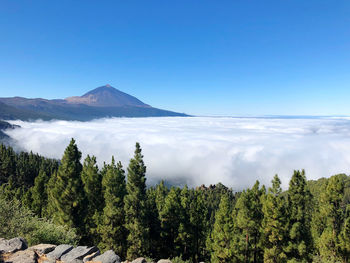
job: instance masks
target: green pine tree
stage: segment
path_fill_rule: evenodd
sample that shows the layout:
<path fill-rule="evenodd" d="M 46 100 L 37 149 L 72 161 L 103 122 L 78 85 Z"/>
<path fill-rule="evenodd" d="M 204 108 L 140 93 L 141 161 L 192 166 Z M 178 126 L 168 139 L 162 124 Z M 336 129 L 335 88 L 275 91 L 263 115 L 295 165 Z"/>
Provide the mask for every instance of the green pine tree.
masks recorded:
<path fill-rule="evenodd" d="M 340 243 L 340 249 L 342 257 L 343 262 L 348 263 L 346 262 L 350 262 L 350 205 L 348 205 L 346 211 L 346 213 L 343 226 L 341 231 L 339 239 Z"/>
<path fill-rule="evenodd" d="M 85 158 L 81 174 L 81 178 L 84 186 L 84 189 L 87 200 L 87 206 L 85 222 L 85 236 L 84 241 L 88 244 L 92 245 L 98 242 L 98 238 L 96 234 L 97 220 L 98 214 L 101 210 L 102 205 L 103 201 L 102 194 L 102 177 L 99 172 L 98 167 L 96 163 L 96 157 L 87 155 L 87 157 Z"/>
<path fill-rule="evenodd" d="M 317 242 L 318 247 L 320 256 L 325 260 L 333 260 L 335 261 L 340 259 L 340 252 L 339 250 L 340 246 L 339 241 L 343 220 L 343 211 L 342 202 L 344 191 L 344 181 L 338 176 L 332 176 L 328 181 L 325 191 L 321 193 L 320 200 L 320 215 L 323 219 L 325 223 L 323 229 L 319 238 Z"/>
<path fill-rule="evenodd" d="M 263 220 L 262 225 L 264 244 L 264 262 L 269 263 L 281 263 L 286 262 L 287 258 L 286 254 L 284 250 L 286 243 L 287 230 L 286 227 L 287 220 L 286 209 L 286 202 L 284 198 L 281 194 L 282 193 L 281 184 L 280 178 L 276 174 L 272 182 L 272 187 L 270 187 L 266 196 L 264 199 L 262 208 L 264 216 Z"/>
<path fill-rule="evenodd" d="M 49 176 L 47 174 L 44 169 L 40 169 L 39 175 L 35 178 L 34 185 L 31 189 L 31 197 L 32 199 L 31 208 L 36 215 L 43 217 L 45 216 L 45 212 L 44 211 L 47 204 L 48 195 L 47 194 L 46 184 L 47 184 L 49 180 Z"/>
<path fill-rule="evenodd" d="M 183 258 L 188 259 L 191 254 L 191 248 L 193 248 L 192 243 L 192 225 L 190 221 L 190 213 L 191 201 L 193 198 L 190 191 L 186 184 L 180 192 L 180 200 L 176 200 L 179 202 L 178 210 L 178 217 L 179 221 L 177 238 L 176 239 L 180 246 L 180 252 Z"/>
<path fill-rule="evenodd" d="M 205 254 L 206 245 L 207 227 L 208 227 L 207 214 L 208 209 L 204 199 L 204 193 L 199 189 L 193 192 L 192 190 L 193 195 L 190 200 L 189 209 L 187 210 L 189 214 L 189 223 L 190 228 L 187 230 L 190 233 L 191 241 L 190 251 L 192 255 L 192 262 L 198 262 L 204 260 Z"/>
<path fill-rule="evenodd" d="M 288 198 L 288 218 L 289 238 L 288 245 L 286 250 L 288 255 L 288 262 L 309 262 L 311 254 L 313 242 L 311 232 L 311 225 L 310 227 L 311 219 L 311 205 L 312 197 L 307 185 L 307 181 L 305 175 L 305 170 L 301 171 L 295 171 L 289 183 Z"/>
<path fill-rule="evenodd" d="M 224 194 L 221 198 L 218 211 L 216 212 L 215 219 L 215 223 L 213 227 L 210 238 L 208 241 L 207 248 L 211 254 L 211 263 L 231 263 L 236 261 L 232 245 L 233 239 L 233 217 L 231 216 L 232 212 L 232 205 L 230 202 L 228 195 Z"/>
<path fill-rule="evenodd" d="M 178 236 L 179 234 L 179 229 L 182 215 L 182 211 L 180 195 L 181 190 L 178 188 L 172 187 L 169 193 L 165 199 L 164 205 L 162 209 L 159 214 L 160 218 L 161 226 L 161 235 L 164 246 L 165 251 L 165 255 L 169 257 L 174 257 L 178 255 L 183 252 L 181 241 Z"/>
<path fill-rule="evenodd" d="M 262 206 L 262 198 L 265 193 L 265 187 L 259 189 L 259 182 L 257 181 L 252 189 L 248 189 L 241 194 L 237 201 L 235 208 L 237 211 L 236 221 L 235 224 L 239 229 L 242 236 L 241 240 L 244 239 L 244 247 L 239 250 L 243 252 L 242 259 L 244 258 L 244 262 L 261 262 L 263 258 L 263 251 L 261 241 L 261 225 L 263 217 Z"/>
<path fill-rule="evenodd" d="M 80 162 L 81 156 L 81 152 L 79 151 L 74 139 L 73 138 L 65 151 L 55 178 L 55 183 L 52 189 L 50 189 L 53 205 L 52 211 L 54 220 L 58 223 L 69 227 L 76 228 L 81 232 L 78 234 L 83 234 L 84 228 L 84 214 L 86 211 L 86 200 L 81 177 L 82 166 Z"/>
<path fill-rule="evenodd" d="M 139 143 L 136 143 L 136 147 L 134 157 L 130 161 L 128 168 L 128 176 L 126 188 L 127 190 L 127 194 L 124 199 L 125 203 L 125 211 L 126 221 L 125 226 L 128 231 L 127 243 L 128 241 L 127 258 L 130 260 L 134 259 L 140 256 L 144 256 L 148 249 L 148 243 L 147 243 L 149 231 L 147 224 L 146 212 L 146 179 L 145 175 L 146 171 L 146 167 L 144 164 L 143 157 Z"/>
<path fill-rule="evenodd" d="M 103 178 L 102 183 L 105 206 L 102 213 L 98 227 L 98 231 L 101 239 L 99 246 L 102 250 L 107 250 L 111 249 L 124 258 L 126 254 L 126 230 L 124 226 L 125 222 L 124 203 L 124 198 L 126 194 L 126 190 L 125 173 L 120 162 L 115 165 L 114 157 L 112 157 L 112 162 L 107 168 L 105 175 Z"/>

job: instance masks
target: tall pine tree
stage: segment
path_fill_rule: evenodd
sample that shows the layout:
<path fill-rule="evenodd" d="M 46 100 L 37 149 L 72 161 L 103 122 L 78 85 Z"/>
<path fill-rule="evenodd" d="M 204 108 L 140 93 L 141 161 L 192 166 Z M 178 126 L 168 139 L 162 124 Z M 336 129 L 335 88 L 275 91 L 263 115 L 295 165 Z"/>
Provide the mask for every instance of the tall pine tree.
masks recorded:
<path fill-rule="evenodd" d="M 321 195 L 320 199 L 320 215 L 323 219 L 325 223 L 324 227 L 319 238 L 317 242 L 318 247 L 321 258 L 325 260 L 339 260 L 340 258 L 339 248 L 340 248 L 339 240 L 343 219 L 343 211 L 342 202 L 344 191 L 344 183 L 340 176 L 332 176 L 329 180 L 327 184 L 326 189 Z"/>
<path fill-rule="evenodd" d="M 49 181 L 49 177 L 43 168 L 40 169 L 39 175 L 35 178 L 34 185 L 31 189 L 31 195 L 32 201 L 31 208 L 36 215 L 43 217 L 45 214 L 44 210 L 47 205 L 47 198 L 48 200 L 46 185 Z"/>
<path fill-rule="evenodd" d="M 105 206 L 98 226 L 98 231 L 100 234 L 101 241 L 99 247 L 103 250 L 107 250 L 111 249 L 124 258 L 126 254 L 126 230 L 124 226 L 125 222 L 124 203 L 124 198 L 126 194 L 126 190 L 125 173 L 120 162 L 115 165 L 114 157 L 112 157 L 112 161 L 110 165 L 107 166 L 107 169 L 102 181 L 103 193 L 105 202 Z"/>
<path fill-rule="evenodd" d="M 231 216 L 232 212 L 232 205 L 227 194 L 223 194 L 221 198 L 219 208 L 215 216 L 215 223 L 213 227 L 213 230 L 207 244 L 207 248 L 211 254 L 211 263 L 228 263 L 237 262 L 232 248 L 233 238 L 233 217 Z"/>
<path fill-rule="evenodd" d="M 128 193 L 125 197 L 125 211 L 126 221 L 125 226 L 128 231 L 127 243 L 128 241 L 127 258 L 130 260 L 134 259 L 146 253 L 148 249 L 148 243 L 147 243 L 149 231 L 147 223 L 146 212 L 146 179 L 145 175 L 146 171 L 146 167 L 144 164 L 142 152 L 139 143 L 136 143 L 136 147 L 133 158 L 130 161 L 128 168 L 128 176 L 126 188 Z"/>
<path fill-rule="evenodd" d="M 264 246 L 264 262 L 269 263 L 282 263 L 287 261 L 287 256 L 284 250 L 285 249 L 287 232 L 286 225 L 287 221 L 286 208 L 286 202 L 284 198 L 281 194 L 282 193 L 281 184 L 280 178 L 276 174 L 272 182 L 272 187 L 270 187 L 266 196 L 263 202 L 263 211 L 264 217 L 262 225 L 263 230 Z"/>
<path fill-rule="evenodd" d="M 96 157 L 87 155 L 84 161 L 81 177 L 83 182 L 85 194 L 88 202 L 87 206 L 85 224 L 86 232 L 85 242 L 92 245 L 98 241 L 96 230 L 96 220 L 98 213 L 101 209 L 103 201 L 102 194 L 102 178 L 99 172 L 98 167 L 96 163 Z"/>
<path fill-rule="evenodd" d="M 242 193 L 237 201 L 235 208 L 237 211 L 237 215 L 235 224 L 239 229 L 242 235 L 241 239 L 245 240 L 244 244 L 244 248 L 238 249 L 244 254 L 240 257 L 246 262 L 261 262 L 263 258 L 263 253 L 261 237 L 261 225 L 263 217 L 262 206 L 262 198 L 265 193 L 265 187 L 259 188 L 259 183 L 258 180 L 252 188 L 242 192 Z"/>
<path fill-rule="evenodd" d="M 288 226 L 289 230 L 288 237 L 288 245 L 286 250 L 288 255 L 288 261 L 293 262 L 309 262 L 311 254 L 313 242 L 310 229 L 311 217 L 311 205 L 312 197 L 307 185 L 307 181 L 305 175 L 305 170 L 302 171 L 295 171 L 289 183 L 288 198 Z"/>
<path fill-rule="evenodd" d="M 57 223 L 78 229 L 81 235 L 83 234 L 84 226 L 84 215 L 86 204 L 86 200 L 81 177 L 82 166 L 80 162 L 81 156 L 81 152 L 79 151 L 74 139 L 73 138 L 66 149 L 62 158 L 61 163 L 57 172 L 53 188 L 49 189 L 51 193 L 53 205 L 53 218 Z"/>

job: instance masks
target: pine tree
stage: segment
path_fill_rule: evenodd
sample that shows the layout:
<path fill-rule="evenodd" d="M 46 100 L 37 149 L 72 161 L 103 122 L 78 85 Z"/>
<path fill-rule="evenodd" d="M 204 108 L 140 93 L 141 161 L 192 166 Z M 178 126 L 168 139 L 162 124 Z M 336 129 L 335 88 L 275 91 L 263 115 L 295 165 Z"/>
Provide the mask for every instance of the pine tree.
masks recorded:
<path fill-rule="evenodd" d="M 269 263 L 281 263 L 286 262 L 287 258 L 286 254 L 284 250 L 286 243 L 286 237 L 287 233 L 286 225 L 287 221 L 286 208 L 286 204 L 285 200 L 282 196 L 281 182 L 278 176 L 276 174 L 272 182 L 272 187 L 270 187 L 266 196 L 263 202 L 263 210 L 264 218 L 262 223 L 263 233 L 263 237 L 265 242 L 264 257 L 264 262 Z"/>
<path fill-rule="evenodd" d="M 79 151 L 74 139 L 73 138 L 65 151 L 55 179 L 55 183 L 52 189 L 50 189 L 53 203 L 54 220 L 58 223 L 70 227 L 77 228 L 83 235 L 84 225 L 84 215 L 86 203 L 82 180 L 80 175 L 82 170 L 82 166 L 80 162 L 81 156 L 81 152 Z"/>
<path fill-rule="evenodd" d="M 102 183 L 105 205 L 98 227 L 98 231 L 100 234 L 101 240 L 99 247 L 103 250 L 113 249 L 120 257 L 125 257 L 126 253 L 126 230 L 124 226 L 125 222 L 124 203 L 124 198 L 126 194 L 126 190 L 125 173 L 120 162 L 115 165 L 114 157 L 112 157 L 112 162 L 107 168 L 105 175 L 103 178 Z"/>
<path fill-rule="evenodd" d="M 190 196 L 190 190 L 189 190 L 187 185 L 185 185 L 181 191 L 180 194 L 178 213 L 179 224 L 178 229 L 177 240 L 180 245 L 180 252 L 182 256 L 184 259 L 188 259 L 190 257 L 192 245 L 192 225 L 190 221 L 190 213 L 191 200 L 193 200 L 193 196 Z"/>
<path fill-rule="evenodd" d="M 289 239 L 286 251 L 288 252 L 288 262 L 309 262 L 313 243 L 310 228 L 311 217 L 310 213 L 311 207 L 311 201 L 312 197 L 308 189 L 304 169 L 301 173 L 300 171 L 295 171 L 290 181 L 288 193 L 288 217 Z"/>
<path fill-rule="evenodd" d="M 96 163 L 96 157 L 87 155 L 87 157 L 85 158 L 81 174 L 82 181 L 84 186 L 84 189 L 87 200 L 87 206 L 85 222 L 85 236 L 84 241 L 88 244 L 92 245 L 98 241 L 98 237 L 96 235 L 96 225 L 97 221 L 98 213 L 101 209 L 103 201 L 102 194 L 102 177 L 99 172 L 98 167 Z"/>
<path fill-rule="evenodd" d="M 149 231 L 147 224 L 146 212 L 146 177 L 145 179 L 146 167 L 144 164 L 139 143 L 136 143 L 136 147 L 134 157 L 130 161 L 128 168 L 128 176 L 126 188 L 128 193 L 125 197 L 125 209 L 126 221 L 125 226 L 128 231 L 128 235 L 127 240 L 128 244 L 127 257 L 129 259 L 134 259 L 141 255 L 145 255 L 145 253 L 148 249 L 148 245 L 147 243 Z"/>
<path fill-rule="evenodd" d="M 332 176 L 327 183 L 326 190 L 321 194 L 320 199 L 320 215 L 323 219 L 325 223 L 324 227 L 319 238 L 317 242 L 318 247 L 321 258 L 326 259 L 337 260 L 340 258 L 339 255 L 339 237 L 341 230 L 343 219 L 343 212 L 342 201 L 344 190 L 344 183 L 342 179 L 338 176 Z"/>
<path fill-rule="evenodd" d="M 43 217 L 45 216 L 44 210 L 47 205 L 47 200 L 48 198 L 46 186 L 49 180 L 49 177 L 43 168 L 41 168 L 39 174 L 35 179 L 34 185 L 31 189 L 31 195 L 32 201 L 31 208 L 36 215 Z"/>
<path fill-rule="evenodd" d="M 233 237 L 233 217 L 231 216 L 232 212 L 232 206 L 229 201 L 229 197 L 225 194 L 226 195 L 222 195 L 220 203 L 219 208 L 215 216 L 215 223 L 213 227 L 211 234 L 210 240 L 208 240 L 207 248 L 211 253 L 211 263 L 229 263 L 236 262 L 232 247 Z"/>
<path fill-rule="evenodd" d="M 158 211 L 161 211 L 164 205 L 165 201 L 165 199 L 169 191 L 169 190 L 165 185 L 164 181 L 162 180 L 156 187 L 156 203 Z"/>
<path fill-rule="evenodd" d="M 261 225 L 263 217 L 262 206 L 262 197 L 265 193 L 265 187 L 259 189 L 259 182 L 257 181 L 252 189 L 248 189 L 241 194 L 237 201 L 235 208 L 237 210 L 236 225 L 239 229 L 242 236 L 245 241 L 244 248 L 238 249 L 245 254 L 241 256 L 242 260 L 244 257 L 244 262 L 261 262 L 263 258 L 263 251 L 261 241 Z"/>
<path fill-rule="evenodd" d="M 147 225 L 149 229 L 149 241 L 148 239 L 149 247 L 149 251 L 148 253 L 150 258 L 156 258 L 160 257 L 163 251 L 163 243 L 161 239 L 161 229 L 158 209 L 157 206 L 157 187 L 159 186 L 154 187 L 154 186 L 148 188 L 146 193 L 147 195 Z"/>
<path fill-rule="evenodd" d="M 341 255 L 342 255 L 342 261 L 346 263 L 350 261 L 350 205 L 348 205 L 346 211 L 346 213 L 343 226 L 341 231 L 339 239 Z"/>
<path fill-rule="evenodd" d="M 188 208 L 189 216 L 189 223 L 190 228 L 188 230 L 190 234 L 191 240 L 191 244 L 190 249 L 192 256 L 192 262 L 198 262 L 203 260 L 205 256 L 205 244 L 207 233 L 207 227 L 209 222 L 207 220 L 207 207 L 205 203 L 204 196 L 201 190 L 199 189 L 195 191 L 192 191 L 193 195 L 190 199 L 189 210 Z"/>
<path fill-rule="evenodd" d="M 164 244 L 165 254 L 169 257 L 173 257 L 177 256 L 183 252 L 183 248 L 182 248 L 180 239 L 178 238 L 179 230 L 182 214 L 182 210 L 180 196 L 180 188 L 171 187 L 170 191 L 165 200 L 164 205 L 162 209 L 159 214 L 160 218 L 161 226 L 161 234 L 162 240 Z"/>

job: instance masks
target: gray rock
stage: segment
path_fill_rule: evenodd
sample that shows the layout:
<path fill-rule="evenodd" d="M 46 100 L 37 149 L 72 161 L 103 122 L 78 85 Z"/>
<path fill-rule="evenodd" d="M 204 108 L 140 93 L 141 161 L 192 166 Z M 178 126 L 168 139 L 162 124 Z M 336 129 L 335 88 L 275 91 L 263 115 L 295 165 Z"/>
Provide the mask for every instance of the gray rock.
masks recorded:
<path fill-rule="evenodd" d="M 64 255 L 73 249 L 73 246 L 63 244 L 65 245 L 60 245 L 56 247 L 53 251 L 47 254 L 46 253 L 46 257 L 50 260 L 55 260 L 59 259 Z"/>
<path fill-rule="evenodd" d="M 74 260 L 64 261 L 64 263 L 83 263 L 83 260 L 77 259 L 72 259 Z"/>
<path fill-rule="evenodd" d="M 27 242 L 25 239 L 20 237 L 18 237 L 8 240 L 6 240 L 4 239 L 0 241 L 0 253 L 13 253 L 20 250 L 25 250 L 28 246 L 27 247 Z"/>
<path fill-rule="evenodd" d="M 91 261 L 95 262 L 108 263 L 120 263 L 121 261 L 120 257 L 117 255 L 116 255 L 114 251 L 110 250 L 107 251 L 103 253 L 103 254 L 93 258 Z"/>
<path fill-rule="evenodd" d="M 22 251 L 18 251 L 5 260 L 5 263 L 36 263 L 36 260 L 37 256 L 35 252 L 31 250 L 24 250 Z"/>
<path fill-rule="evenodd" d="M 75 260 L 79 260 L 83 261 L 83 258 L 86 256 L 98 251 L 98 248 L 94 246 L 92 247 L 82 246 L 78 246 L 62 256 L 60 260 L 69 263 L 74 261 Z"/>
<path fill-rule="evenodd" d="M 156 263 L 171 263 L 173 262 L 168 259 L 161 259 Z"/>
<path fill-rule="evenodd" d="M 40 256 L 44 254 L 47 254 L 52 251 L 57 247 L 56 245 L 48 244 L 38 244 L 40 245 L 36 245 L 28 248 L 28 249 L 33 251 L 40 255 Z"/>
<path fill-rule="evenodd" d="M 93 258 L 98 256 L 100 255 L 100 251 L 97 251 L 93 253 L 84 257 L 83 260 L 83 262 L 92 261 Z"/>
<path fill-rule="evenodd" d="M 134 263 L 147 263 L 146 259 L 142 257 L 138 258 L 131 262 Z"/>

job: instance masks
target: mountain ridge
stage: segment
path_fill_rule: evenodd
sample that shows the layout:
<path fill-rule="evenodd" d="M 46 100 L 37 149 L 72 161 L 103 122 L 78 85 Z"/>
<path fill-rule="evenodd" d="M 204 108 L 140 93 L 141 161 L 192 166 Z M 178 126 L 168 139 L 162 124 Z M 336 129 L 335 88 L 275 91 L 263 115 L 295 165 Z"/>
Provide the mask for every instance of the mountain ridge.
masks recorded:
<path fill-rule="evenodd" d="M 8 98 L 0 98 L 0 119 L 9 120 L 13 119 L 30 120 L 40 119 L 47 120 L 57 119 L 70 120 L 86 121 L 98 118 L 111 117 L 144 117 L 177 116 L 188 116 L 186 114 L 155 108 L 143 102 L 135 97 L 114 88 L 108 84 L 94 89 L 81 96 L 68 97 L 63 99 L 26 98 L 17 96 Z"/>

